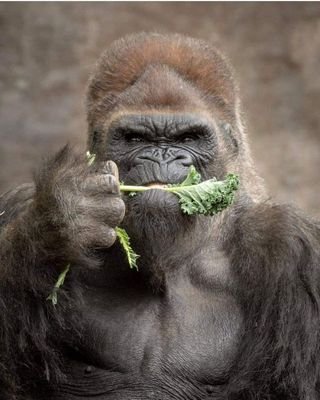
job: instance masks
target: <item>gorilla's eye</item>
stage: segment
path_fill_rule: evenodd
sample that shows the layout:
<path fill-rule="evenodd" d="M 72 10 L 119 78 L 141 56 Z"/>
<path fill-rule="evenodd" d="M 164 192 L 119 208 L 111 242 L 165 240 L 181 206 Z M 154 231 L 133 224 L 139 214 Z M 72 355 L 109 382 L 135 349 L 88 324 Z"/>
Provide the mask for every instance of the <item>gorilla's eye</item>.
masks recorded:
<path fill-rule="evenodd" d="M 178 140 L 182 143 L 189 143 L 195 141 L 199 139 L 199 135 L 195 132 L 186 132 L 178 137 Z"/>
<path fill-rule="evenodd" d="M 131 143 L 138 142 L 142 142 L 144 139 L 143 135 L 137 132 L 131 131 L 127 131 L 124 136 L 126 141 Z"/>

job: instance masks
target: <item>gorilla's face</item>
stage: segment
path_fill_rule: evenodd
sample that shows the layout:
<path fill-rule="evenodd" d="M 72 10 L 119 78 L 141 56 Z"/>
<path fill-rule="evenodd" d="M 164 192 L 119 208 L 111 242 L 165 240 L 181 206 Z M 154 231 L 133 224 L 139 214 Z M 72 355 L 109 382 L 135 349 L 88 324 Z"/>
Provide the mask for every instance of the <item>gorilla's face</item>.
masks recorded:
<path fill-rule="evenodd" d="M 214 126 L 206 119 L 197 115 L 171 114 L 143 114 L 139 115 L 127 115 L 113 122 L 109 130 L 106 157 L 114 160 L 118 164 L 121 178 L 126 184 L 143 185 L 177 183 L 181 182 L 187 174 L 189 167 L 193 164 L 205 177 L 209 165 L 213 163 L 217 150 L 217 140 Z M 220 166 L 216 165 L 218 171 Z"/>
<path fill-rule="evenodd" d="M 195 166 L 205 180 L 210 176 L 221 176 L 223 168 L 219 160 L 218 153 L 217 129 L 209 119 L 202 116 L 189 114 L 160 114 L 131 114 L 121 117 L 112 123 L 109 129 L 108 135 L 107 150 L 104 157 L 115 161 L 119 168 L 120 180 L 129 185 L 159 186 L 169 184 L 180 183 L 186 176 L 191 165 Z M 177 202 L 176 197 L 163 191 L 153 190 L 139 195 L 135 200 L 153 208 L 162 207 L 164 201 L 166 206 L 173 209 Z"/>

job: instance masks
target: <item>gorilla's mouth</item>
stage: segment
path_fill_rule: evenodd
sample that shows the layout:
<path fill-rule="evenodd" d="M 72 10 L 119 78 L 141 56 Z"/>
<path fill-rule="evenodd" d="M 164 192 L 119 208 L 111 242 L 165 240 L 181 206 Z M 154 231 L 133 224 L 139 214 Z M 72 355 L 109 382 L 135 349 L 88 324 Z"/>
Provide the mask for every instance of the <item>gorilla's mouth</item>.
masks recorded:
<path fill-rule="evenodd" d="M 159 212 L 160 209 L 165 209 L 177 212 L 179 209 L 177 198 L 174 194 L 160 189 L 165 189 L 169 185 L 168 183 L 158 182 L 153 181 L 153 182 L 146 183 L 142 186 L 146 187 L 148 190 L 136 193 L 136 196 L 130 197 L 129 195 L 128 201 L 132 204 L 134 204 L 144 210 L 153 210 Z"/>

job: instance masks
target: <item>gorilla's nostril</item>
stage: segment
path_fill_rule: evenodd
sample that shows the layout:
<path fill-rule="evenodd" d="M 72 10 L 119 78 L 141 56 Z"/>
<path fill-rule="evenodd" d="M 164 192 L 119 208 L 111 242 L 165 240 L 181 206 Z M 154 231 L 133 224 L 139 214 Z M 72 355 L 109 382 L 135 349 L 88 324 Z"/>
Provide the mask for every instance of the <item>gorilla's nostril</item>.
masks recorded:
<path fill-rule="evenodd" d="M 181 165 L 186 166 L 191 166 L 193 164 L 193 160 L 192 157 L 188 154 L 179 154 L 175 159 L 174 161 L 176 161 L 180 163 Z"/>
<path fill-rule="evenodd" d="M 169 163 L 173 162 L 177 162 L 183 165 L 192 165 L 192 159 L 190 155 L 186 152 L 184 150 L 167 148 L 160 148 L 158 147 L 156 148 L 145 149 L 141 154 L 137 156 L 136 160 L 140 161 L 152 161 L 161 164 Z"/>

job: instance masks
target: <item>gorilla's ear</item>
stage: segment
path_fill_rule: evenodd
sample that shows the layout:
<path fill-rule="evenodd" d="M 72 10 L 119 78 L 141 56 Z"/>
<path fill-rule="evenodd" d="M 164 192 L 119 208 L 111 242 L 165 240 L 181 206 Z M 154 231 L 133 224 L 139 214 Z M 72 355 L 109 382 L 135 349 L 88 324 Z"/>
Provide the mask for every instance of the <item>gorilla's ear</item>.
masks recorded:
<path fill-rule="evenodd" d="M 223 140 L 229 151 L 233 153 L 234 155 L 238 154 L 239 150 L 239 144 L 236 135 L 235 129 L 230 123 L 223 121 L 219 124 L 219 127 L 223 136 Z"/>

